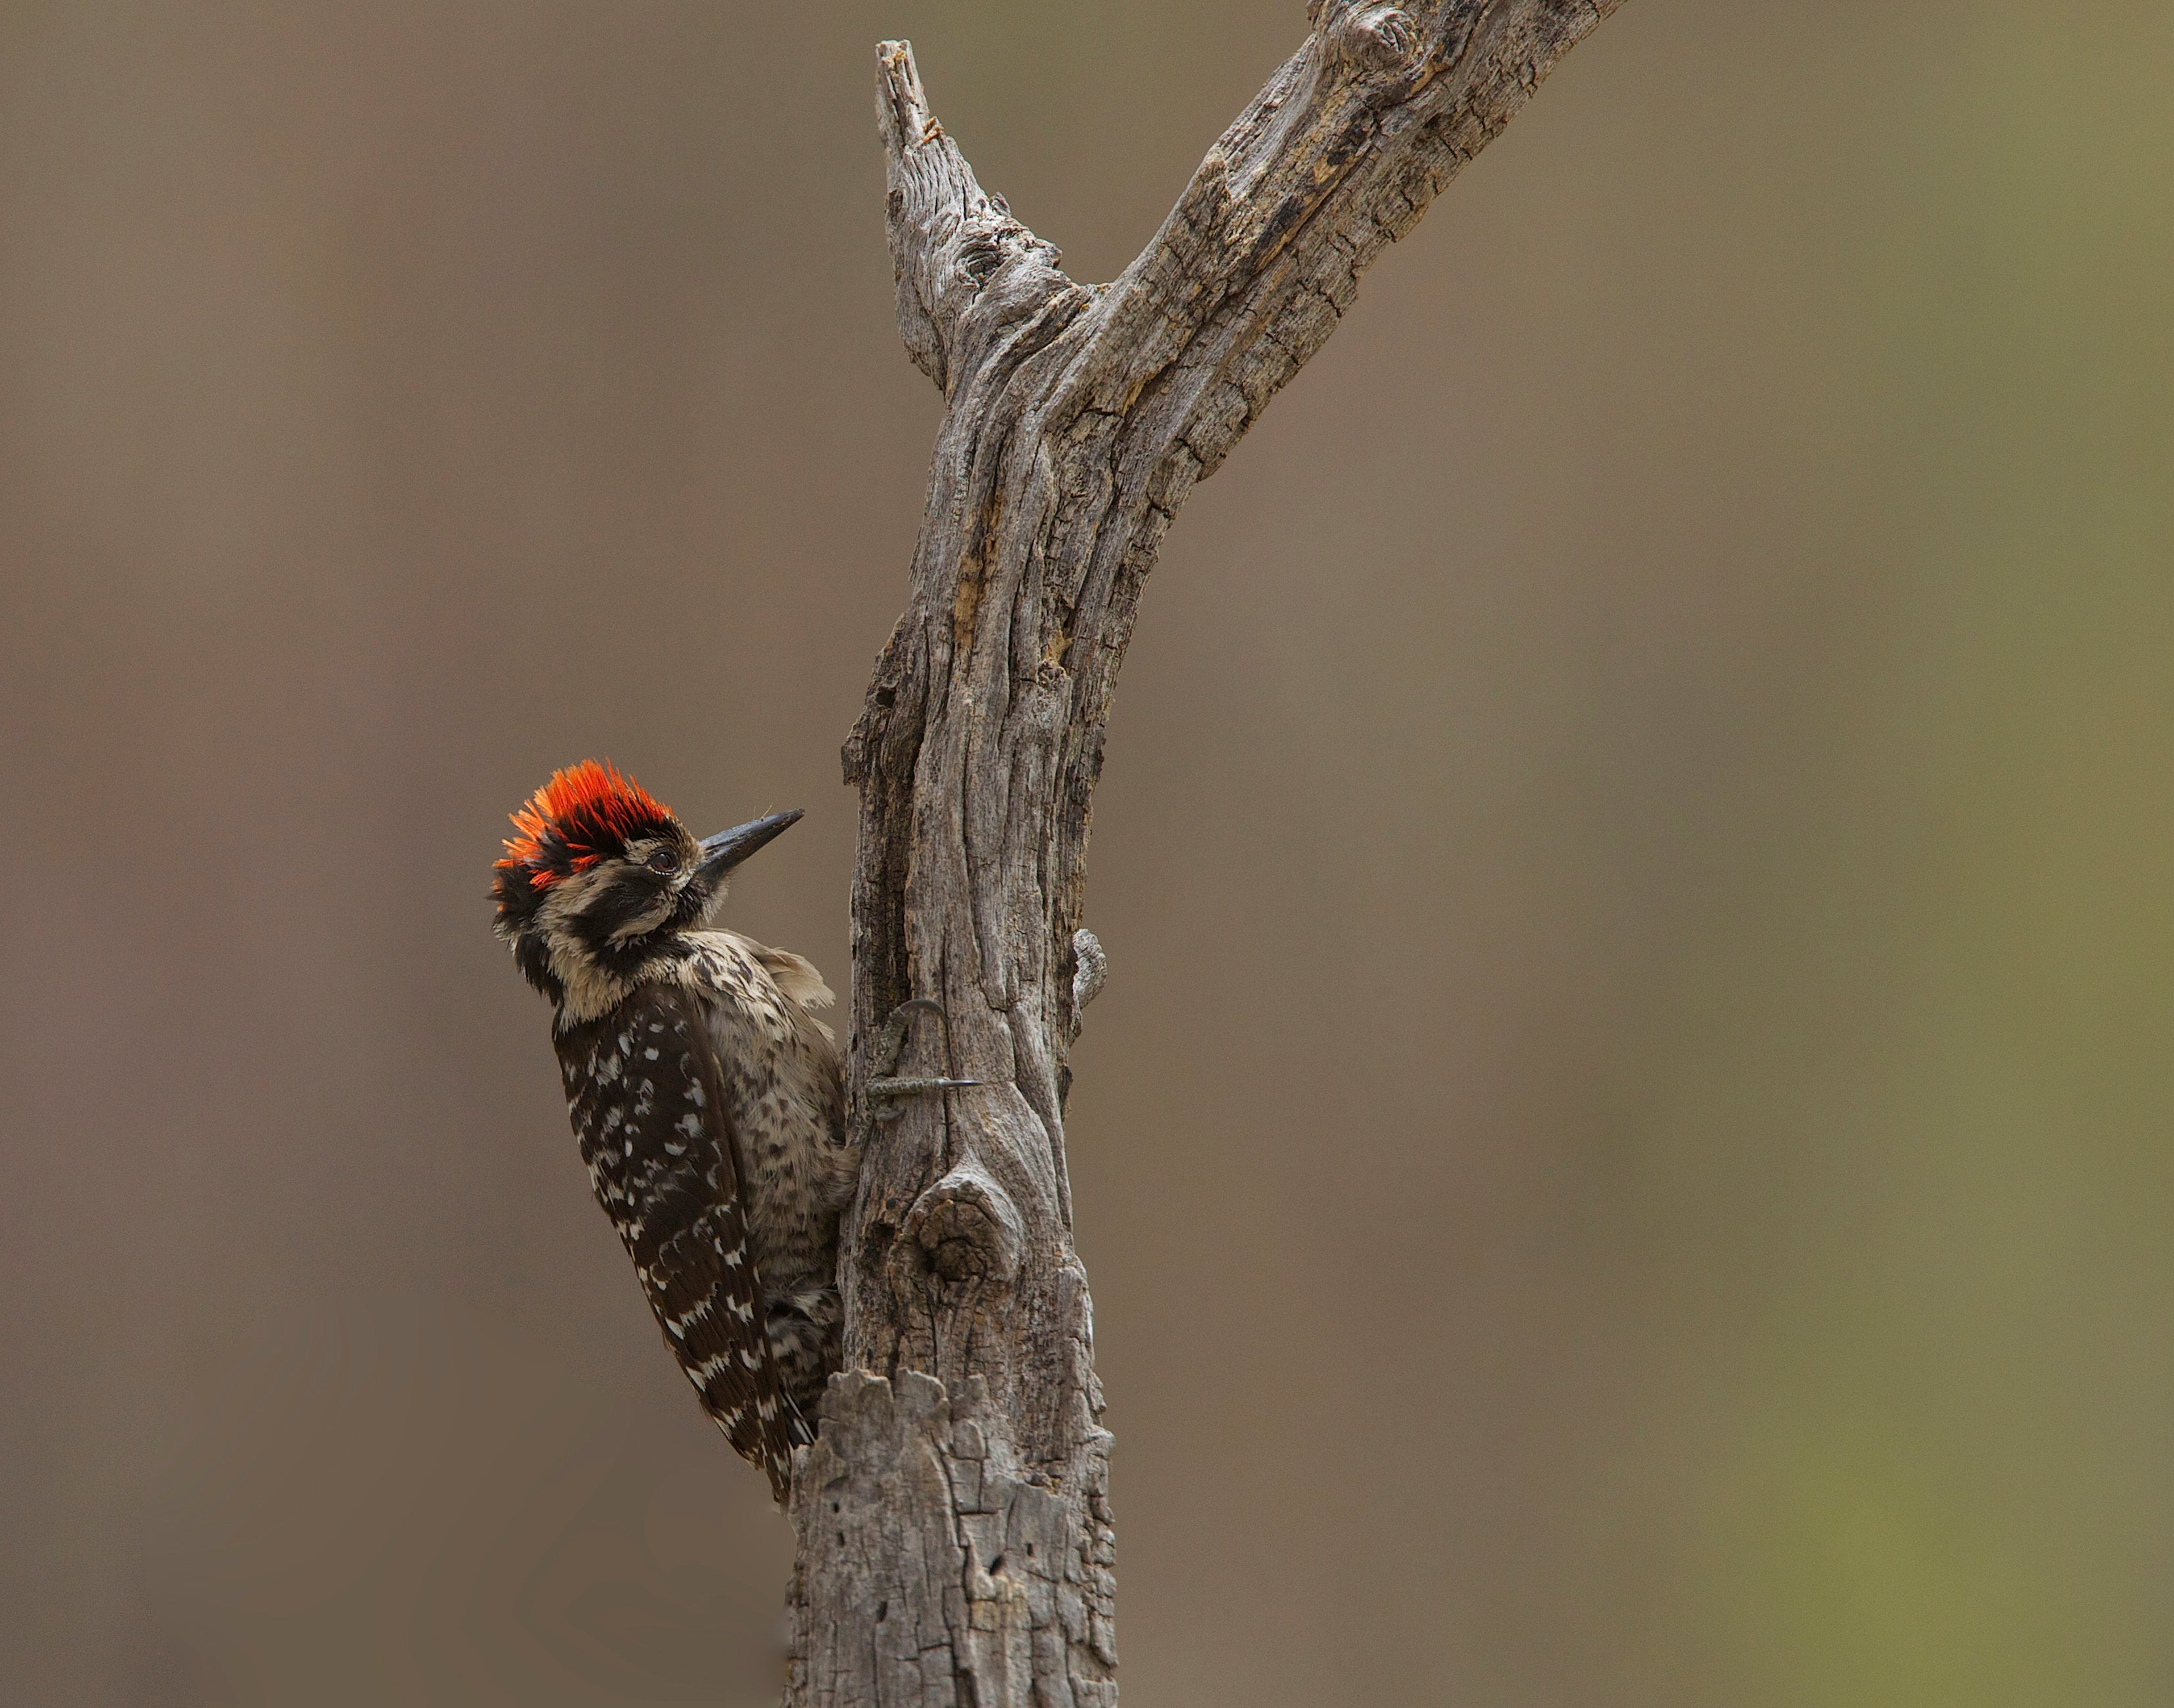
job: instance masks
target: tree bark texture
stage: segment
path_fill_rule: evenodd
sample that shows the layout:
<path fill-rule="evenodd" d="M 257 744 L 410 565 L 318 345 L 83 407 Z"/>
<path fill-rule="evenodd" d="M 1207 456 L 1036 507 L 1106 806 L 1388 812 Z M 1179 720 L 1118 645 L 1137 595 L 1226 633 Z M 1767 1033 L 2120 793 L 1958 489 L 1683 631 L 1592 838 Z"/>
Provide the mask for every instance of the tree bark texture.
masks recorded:
<path fill-rule="evenodd" d="M 1115 1701 L 1113 1532 L 1087 1278 L 1073 1249 L 1063 1119 L 1080 1012 L 1102 980 L 1101 950 L 1082 928 L 1085 843 L 1111 696 L 1146 578 L 1176 510 L 1338 323 L 1366 267 L 1510 120 L 1555 62 L 1620 0 L 1446 0 L 1400 6 L 1313 0 L 1309 37 L 1213 148 L 1149 246 L 1113 284 L 1083 286 L 976 176 L 929 109 L 907 44 L 881 45 L 877 111 L 888 163 L 887 223 L 905 346 L 945 397 L 906 608 L 884 651 L 843 762 L 861 799 L 852 921 L 852 1119 L 868 1143 L 861 1186 L 841 1243 L 846 1355 L 795 1476 L 792 1708 L 908 1704 L 1088 1708 Z M 916 1010 L 900 1062 L 873 1062 L 884 1019 L 910 997 L 934 998 L 944 1017 Z M 977 1080 L 976 1087 L 884 1100 L 868 1082 L 888 1074 Z"/>

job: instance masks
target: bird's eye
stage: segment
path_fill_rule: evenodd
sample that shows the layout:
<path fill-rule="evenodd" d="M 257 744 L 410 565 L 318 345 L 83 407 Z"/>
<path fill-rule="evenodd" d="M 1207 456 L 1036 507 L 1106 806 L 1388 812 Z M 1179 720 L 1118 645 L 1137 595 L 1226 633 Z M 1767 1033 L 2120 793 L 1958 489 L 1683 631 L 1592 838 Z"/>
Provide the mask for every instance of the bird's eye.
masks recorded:
<path fill-rule="evenodd" d="M 679 857 L 676 851 L 668 848 L 662 848 L 652 852 L 645 862 L 647 868 L 657 874 L 668 876 L 676 873 L 679 866 Z"/>

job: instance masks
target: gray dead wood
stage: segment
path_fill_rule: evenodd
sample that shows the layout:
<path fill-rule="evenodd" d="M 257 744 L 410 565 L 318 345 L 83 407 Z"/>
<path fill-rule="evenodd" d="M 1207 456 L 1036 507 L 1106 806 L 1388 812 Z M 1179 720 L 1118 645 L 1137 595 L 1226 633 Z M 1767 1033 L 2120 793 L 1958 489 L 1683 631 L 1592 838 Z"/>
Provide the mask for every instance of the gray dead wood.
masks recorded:
<path fill-rule="evenodd" d="M 841 1243 L 846 1360 L 796 1473 L 790 1703 L 795 1708 L 906 1704 L 1049 1708 L 1115 1700 L 1113 1536 L 1087 1278 L 1073 1251 L 1063 1129 L 1070 1048 L 1106 964 L 1081 919 L 1087 827 L 1112 692 L 1146 577 L 1178 507 L 1337 325 L 1367 266 L 1506 123 L 1559 58 L 1620 0 L 1461 0 L 1395 6 L 1313 0 L 1309 38 L 1216 143 L 1147 250 L 1110 286 L 1083 286 L 976 176 L 928 108 L 909 46 L 880 46 L 878 111 L 888 162 L 887 223 L 905 346 L 946 397 L 906 608 L 885 648 L 843 761 L 862 801 L 852 917 L 852 1119 L 869 1138 L 861 1187 Z M 933 997 L 949 1017 L 915 1013 L 896 1074 L 978 1080 L 982 1087 L 870 1104 L 871 1043 L 900 1002 Z"/>

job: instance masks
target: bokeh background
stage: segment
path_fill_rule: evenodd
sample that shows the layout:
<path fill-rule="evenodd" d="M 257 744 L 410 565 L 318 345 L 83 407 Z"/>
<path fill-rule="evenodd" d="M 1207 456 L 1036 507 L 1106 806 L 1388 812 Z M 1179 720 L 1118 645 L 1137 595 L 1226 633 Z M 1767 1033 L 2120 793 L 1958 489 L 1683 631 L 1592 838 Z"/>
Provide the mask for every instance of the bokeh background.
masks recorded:
<path fill-rule="evenodd" d="M 1144 604 L 1099 797 L 1089 913 L 1114 966 L 1077 1054 L 1071 1165 L 1114 1431 L 1126 1699 L 1148 1705 L 2164 1708 L 2174 1694 L 2174 14 L 2160 2 L 1633 0 L 1373 273 L 1345 326 L 1181 517 Z M 379 0 L 369 6 L 14 1 L 0 8 L 0 685 L 8 872 L 1 889 L 0 1698 L 21 1705 L 758 1704 L 774 1696 L 787 1533 L 672 1371 L 572 1151 L 540 1007 L 489 936 L 484 889 L 505 813 L 557 763 L 610 754 L 705 829 L 792 804 L 808 819 L 745 874 L 727 917 L 843 976 L 852 813 L 836 755 L 902 594 L 939 401 L 896 345 L 870 99 L 873 42 L 903 33 L 983 180 L 1099 280 L 1145 241 L 1209 143 L 1302 34 L 1301 0 Z"/>

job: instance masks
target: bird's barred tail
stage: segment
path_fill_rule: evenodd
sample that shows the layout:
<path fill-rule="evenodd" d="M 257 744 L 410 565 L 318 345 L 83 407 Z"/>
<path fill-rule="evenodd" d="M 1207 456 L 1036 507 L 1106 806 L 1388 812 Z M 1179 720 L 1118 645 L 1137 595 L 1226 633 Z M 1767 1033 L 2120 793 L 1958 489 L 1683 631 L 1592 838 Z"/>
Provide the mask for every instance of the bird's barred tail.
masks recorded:
<path fill-rule="evenodd" d="M 782 1505 L 790 1494 L 792 1451 L 796 1447 L 813 1444 L 814 1435 L 790 1397 L 780 1391 L 774 1408 L 765 1413 L 763 1401 L 735 1401 L 722 1383 L 711 1378 L 707 1385 L 691 1365 L 687 1370 L 705 1409 L 738 1453 L 765 1472 L 771 1483 L 775 1500 Z"/>

